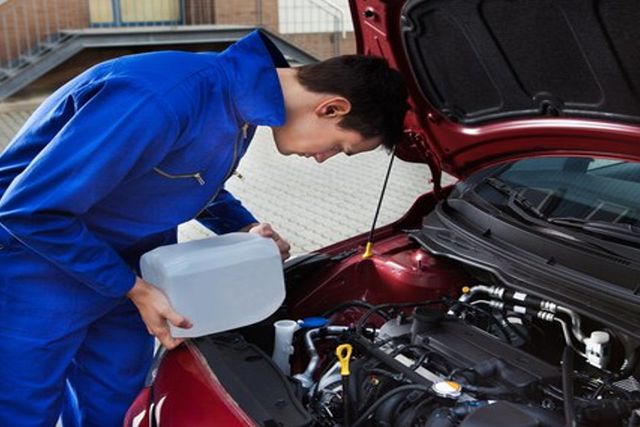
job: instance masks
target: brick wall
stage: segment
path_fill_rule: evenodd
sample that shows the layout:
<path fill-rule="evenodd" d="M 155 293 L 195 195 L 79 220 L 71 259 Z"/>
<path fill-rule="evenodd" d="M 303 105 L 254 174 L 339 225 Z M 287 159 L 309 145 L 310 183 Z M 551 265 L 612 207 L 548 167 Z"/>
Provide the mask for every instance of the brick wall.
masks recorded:
<path fill-rule="evenodd" d="M 231 1 L 217 0 L 215 4 L 215 24 L 240 24 L 261 26 L 275 33 L 279 33 L 278 12 L 278 0 L 237 0 Z M 336 44 L 336 35 L 329 33 L 316 33 L 284 34 L 280 35 L 320 59 L 324 59 L 339 54 L 355 53 L 355 40 L 353 32 L 348 32 L 345 38 L 340 37 Z M 214 1 L 212 0 L 198 0 L 202 1 Z"/>
<path fill-rule="evenodd" d="M 9 59 L 14 59 L 27 50 L 36 48 L 38 43 L 53 35 L 57 28 L 89 28 L 89 0 L 58 0 L 54 3 L 50 0 L 8 0 L 0 5 L 0 68 L 7 67 Z M 253 26 L 261 26 L 278 34 L 278 0 L 185 0 L 185 18 L 186 25 L 211 24 L 237 24 Z M 322 60 L 336 54 L 355 53 L 355 44 L 353 33 L 348 33 L 346 38 L 340 37 L 338 41 L 339 50 L 336 50 L 336 35 L 329 33 L 305 33 L 301 34 L 284 34 L 283 37 Z"/>
<path fill-rule="evenodd" d="M 284 35 L 283 37 L 302 48 L 319 59 L 325 59 L 339 55 L 356 53 L 356 46 L 354 32 L 347 32 L 344 39 L 341 34 L 327 33 L 311 33 L 289 34 Z"/>
<path fill-rule="evenodd" d="M 185 12 L 184 21 L 186 25 L 193 25 L 210 24 L 215 23 L 216 5 L 216 0 L 194 0 L 192 1 L 185 1 L 185 7 L 184 5 Z"/>
<path fill-rule="evenodd" d="M 227 1 L 219 0 L 215 2 L 215 24 L 236 24 L 260 26 L 277 32 L 278 26 L 278 0 L 263 0 L 259 1 L 253 0 L 241 0 Z"/>
<path fill-rule="evenodd" d="M 31 1 L 19 0 L 10 0 L 0 5 L 0 68 L 6 66 L 9 58 L 13 59 L 28 50 L 36 48 L 37 44 L 53 34 L 58 27 L 71 28 L 86 28 L 89 22 L 88 11 L 88 4 L 86 0 L 64 0 L 54 4 L 49 0 L 35 0 Z"/>

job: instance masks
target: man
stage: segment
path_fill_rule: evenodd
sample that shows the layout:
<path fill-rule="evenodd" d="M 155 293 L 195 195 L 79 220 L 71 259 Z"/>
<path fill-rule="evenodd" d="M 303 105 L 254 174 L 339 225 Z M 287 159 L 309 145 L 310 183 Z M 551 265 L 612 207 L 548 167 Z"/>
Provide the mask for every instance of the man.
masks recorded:
<path fill-rule="evenodd" d="M 315 158 L 319 163 L 340 152 L 349 155 L 371 150 L 382 144 L 391 147 L 401 136 L 407 94 L 400 75 L 380 59 L 349 55 L 291 70 L 267 37 L 256 31 L 221 53 L 162 52 L 124 57 L 97 65 L 59 89 L 39 107 L 0 157 L 0 425 L 31 426 L 54 425 L 62 407 L 64 425 L 117 426 L 142 383 L 152 355 L 154 334 L 169 350 L 180 343 L 170 336 L 167 323 L 189 328 L 189 320 L 174 311 L 162 292 L 136 275 L 140 255 L 158 246 L 176 242 L 176 225 L 196 217 L 214 232 L 251 231 L 274 239 L 286 259 L 290 245 L 266 224 L 260 224 L 223 186 L 247 148 L 257 125 L 270 126 L 279 152 Z"/>

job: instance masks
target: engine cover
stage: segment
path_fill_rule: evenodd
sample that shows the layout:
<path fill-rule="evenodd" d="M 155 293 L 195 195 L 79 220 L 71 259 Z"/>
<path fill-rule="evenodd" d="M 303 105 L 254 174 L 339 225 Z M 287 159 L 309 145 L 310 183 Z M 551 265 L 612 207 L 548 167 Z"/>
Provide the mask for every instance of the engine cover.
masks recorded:
<path fill-rule="evenodd" d="M 561 376 L 560 369 L 500 340 L 494 336 L 462 320 L 447 318 L 430 324 L 428 330 L 422 330 L 417 334 L 413 334 L 413 344 L 422 346 L 443 356 L 450 364 L 459 369 L 466 369 L 471 368 L 486 377 L 515 389 L 524 389 L 533 384 L 550 382 L 559 380 Z M 380 328 L 380 338 L 384 339 L 394 337 L 411 334 L 411 323 L 398 324 L 397 320 L 391 320 Z"/>
<path fill-rule="evenodd" d="M 558 368 L 539 359 L 517 348 L 504 343 L 492 335 L 474 326 L 466 324 L 463 320 L 452 319 L 443 321 L 415 337 L 415 344 L 422 345 L 437 352 L 445 357 L 459 368 L 467 368 L 490 369 L 491 365 L 499 368 L 496 374 L 502 382 L 517 388 L 523 388 L 535 382 L 548 382 L 560 378 L 561 373 Z"/>

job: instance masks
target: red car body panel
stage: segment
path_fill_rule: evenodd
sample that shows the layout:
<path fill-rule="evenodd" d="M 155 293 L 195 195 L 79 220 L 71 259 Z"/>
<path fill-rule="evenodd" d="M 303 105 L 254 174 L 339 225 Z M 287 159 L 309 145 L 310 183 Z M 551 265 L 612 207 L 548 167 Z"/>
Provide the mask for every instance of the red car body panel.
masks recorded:
<path fill-rule="evenodd" d="M 169 353 L 163 359 L 158 368 L 158 374 L 152 387 L 147 387 L 142 390 L 127 413 L 123 426 L 133 427 L 154 425 L 161 426 L 207 426 L 248 427 L 256 425 L 238 406 L 221 384 L 195 347 L 187 342 Z M 155 423 L 150 423 L 150 414 L 155 415 Z"/>
<path fill-rule="evenodd" d="M 463 179 L 477 170 L 502 162 L 543 155 L 568 155 L 608 157 L 631 160 L 640 160 L 640 148 L 638 144 L 639 126 L 594 120 L 547 118 L 511 119 L 475 127 L 468 127 L 448 121 L 424 98 L 414 79 L 407 79 L 410 95 L 411 110 L 406 117 L 407 138 L 398 150 L 398 157 L 408 161 L 429 163 L 435 180 L 438 184 L 441 170 Z M 392 2 L 380 0 L 361 0 L 350 2 L 359 52 L 384 57 L 405 76 L 413 75 L 402 41 L 400 27 L 400 18 L 403 2 Z"/>
<path fill-rule="evenodd" d="M 334 255 L 357 248 L 356 252 L 333 267 L 325 269 L 311 280 L 288 289 L 287 304 L 292 315 L 297 318 L 316 315 L 333 307 L 346 300 L 361 300 L 374 304 L 438 299 L 445 295 L 455 296 L 456 290 L 466 283 L 466 277 L 447 260 L 433 257 L 418 248 L 417 244 L 409 240 L 407 236 L 399 231 L 418 227 L 423 213 L 435 204 L 436 198 L 433 193 L 428 193 L 419 198 L 405 216 L 391 224 L 376 230 L 374 237 L 375 244 L 372 258 L 363 260 L 364 247 L 368 237 L 368 232 L 325 248 L 319 252 Z"/>

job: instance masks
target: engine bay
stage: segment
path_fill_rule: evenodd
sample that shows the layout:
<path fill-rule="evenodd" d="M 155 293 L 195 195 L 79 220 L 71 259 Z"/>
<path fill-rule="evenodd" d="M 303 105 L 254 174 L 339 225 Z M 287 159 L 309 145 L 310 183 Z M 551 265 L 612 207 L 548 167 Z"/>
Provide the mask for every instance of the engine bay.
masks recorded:
<path fill-rule="evenodd" d="M 453 265 L 466 270 L 469 286 L 460 286 L 447 293 L 425 293 L 425 298 L 375 304 L 360 298 L 336 303 L 324 302 L 328 309 L 294 317 L 291 308 L 285 307 L 268 321 L 240 332 L 248 342 L 254 343 L 287 379 L 296 400 L 289 405 L 301 408 L 308 415 L 286 425 L 343 426 L 426 426 L 430 427 L 533 426 L 640 426 L 640 387 L 636 346 L 612 328 L 553 301 L 519 291 L 500 283 L 485 272 L 475 272 L 467 266 Z M 407 247 L 403 247 L 395 253 L 407 254 Z M 412 249 L 413 259 L 420 254 Z M 213 370 L 217 363 L 210 361 Z"/>
<path fill-rule="evenodd" d="M 595 330 L 587 337 L 583 334 L 580 316 L 552 303 L 501 288 L 479 285 L 468 289 L 457 299 L 373 306 L 364 312 L 355 325 L 339 325 L 333 321 L 324 326 L 301 331 L 304 336 L 305 350 L 294 344 L 294 358 L 306 355 L 311 359 L 304 372 L 291 376 L 304 390 L 303 400 L 316 425 L 387 426 L 489 426 L 637 425 L 635 410 L 640 407 L 640 385 L 632 374 L 637 362 L 637 358 L 622 359 L 612 331 Z M 345 344 L 352 352 L 348 360 L 349 374 L 341 374 L 340 356 L 334 350 Z M 567 425 L 566 418 L 574 420 Z"/>

